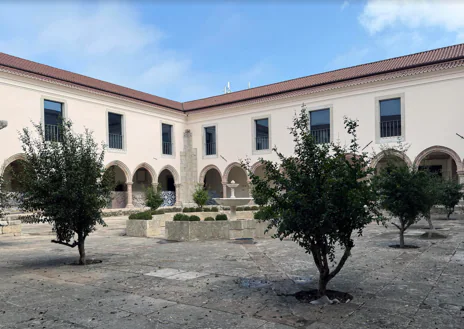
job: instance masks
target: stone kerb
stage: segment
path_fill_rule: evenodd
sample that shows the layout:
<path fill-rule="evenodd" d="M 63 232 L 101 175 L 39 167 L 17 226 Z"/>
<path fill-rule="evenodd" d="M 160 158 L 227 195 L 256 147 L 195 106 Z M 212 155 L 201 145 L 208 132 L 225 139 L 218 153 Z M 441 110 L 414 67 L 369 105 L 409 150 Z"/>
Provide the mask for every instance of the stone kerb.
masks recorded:
<path fill-rule="evenodd" d="M 229 221 L 215 221 L 210 222 L 200 221 L 196 222 L 180 221 L 173 221 L 171 222 L 166 222 L 165 234 L 166 239 L 172 241 L 191 241 L 224 240 L 229 240 Z"/>
<path fill-rule="evenodd" d="M 161 235 L 161 228 L 159 219 L 145 220 L 134 220 L 128 219 L 126 222 L 126 235 L 133 237 L 152 237 Z"/>

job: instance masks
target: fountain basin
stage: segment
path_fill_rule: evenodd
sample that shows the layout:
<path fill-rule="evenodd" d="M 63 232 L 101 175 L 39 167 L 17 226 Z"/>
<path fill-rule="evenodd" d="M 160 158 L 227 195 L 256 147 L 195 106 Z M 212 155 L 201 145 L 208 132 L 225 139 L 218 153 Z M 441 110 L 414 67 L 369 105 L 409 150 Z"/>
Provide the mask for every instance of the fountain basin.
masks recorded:
<path fill-rule="evenodd" d="M 228 207 L 230 207 L 231 215 L 230 221 L 231 220 L 236 220 L 236 207 L 248 204 L 254 198 L 214 198 L 213 200 L 220 205 Z"/>

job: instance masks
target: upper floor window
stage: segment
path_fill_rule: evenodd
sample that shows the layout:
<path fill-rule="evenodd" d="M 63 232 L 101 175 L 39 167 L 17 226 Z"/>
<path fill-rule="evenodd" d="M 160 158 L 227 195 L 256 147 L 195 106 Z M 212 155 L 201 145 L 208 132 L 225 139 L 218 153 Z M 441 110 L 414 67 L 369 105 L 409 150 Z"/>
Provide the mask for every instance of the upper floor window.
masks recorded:
<path fill-rule="evenodd" d="M 123 116 L 120 114 L 108 112 L 108 144 L 110 149 L 123 149 Z"/>
<path fill-rule="evenodd" d="M 331 131 L 330 122 L 330 110 L 329 108 L 323 109 L 310 112 L 310 130 L 311 134 L 314 138 L 317 144 L 330 143 L 330 129 Z"/>
<path fill-rule="evenodd" d="M 210 126 L 204 128 L 205 140 L 205 155 L 208 156 L 212 155 L 216 155 L 216 126 Z"/>
<path fill-rule="evenodd" d="M 383 138 L 402 136 L 402 126 L 401 103 L 401 98 L 397 98 L 385 99 L 379 101 L 380 117 L 380 137 Z"/>
<path fill-rule="evenodd" d="M 267 118 L 264 118 L 260 119 L 256 119 L 254 120 L 255 124 L 255 149 L 256 151 L 265 150 L 269 150 L 269 119 Z"/>
<path fill-rule="evenodd" d="M 63 103 L 48 100 L 44 100 L 44 125 L 45 141 L 59 141 L 60 137 L 59 126 L 63 117 Z"/>
<path fill-rule="evenodd" d="M 172 129 L 172 125 L 162 123 L 162 154 L 167 155 L 172 155 L 173 153 L 173 146 Z"/>

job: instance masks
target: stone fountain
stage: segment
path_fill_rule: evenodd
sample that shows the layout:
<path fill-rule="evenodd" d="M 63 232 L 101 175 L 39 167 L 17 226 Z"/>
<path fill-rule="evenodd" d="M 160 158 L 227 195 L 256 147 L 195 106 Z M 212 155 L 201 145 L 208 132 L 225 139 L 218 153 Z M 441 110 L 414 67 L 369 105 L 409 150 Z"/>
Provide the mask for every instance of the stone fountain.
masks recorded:
<path fill-rule="evenodd" d="M 220 205 L 230 207 L 230 220 L 236 220 L 236 207 L 248 204 L 253 198 L 247 197 L 249 198 L 236 198 L 235 195 L 235 190 L 239 185 L 233 180 L 230 182 L 232 183 L 225 185 L 231 189 L 231 194 L 230 198 L 216 198 L 212 199 L 214 200 Z"/>

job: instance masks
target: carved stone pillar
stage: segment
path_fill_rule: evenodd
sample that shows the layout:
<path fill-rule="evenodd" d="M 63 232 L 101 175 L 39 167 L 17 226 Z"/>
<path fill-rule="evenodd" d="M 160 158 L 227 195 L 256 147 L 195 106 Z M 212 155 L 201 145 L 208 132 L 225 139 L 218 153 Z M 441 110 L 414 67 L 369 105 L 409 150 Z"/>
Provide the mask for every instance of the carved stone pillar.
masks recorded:
<path fill-rule="evenodd" d="M 126 208 L 131 208 L 135 207 L 133 205 L 132 186 L 133 184 L 132 182 L 128 182 L 126 183 L 127 189 L 127 201 Z"/>
<path fill-rule="evenodd" d="M 175 184 L 176 200 L 175 205 L 176 207 L 180 207 L 182 203 L 181 202 L 181 184 Z"/>
<path fill-rule="evenodd" d="M 227 198 L 227 182 L 222 182 L 223 190 L 223 198 Z"/>

